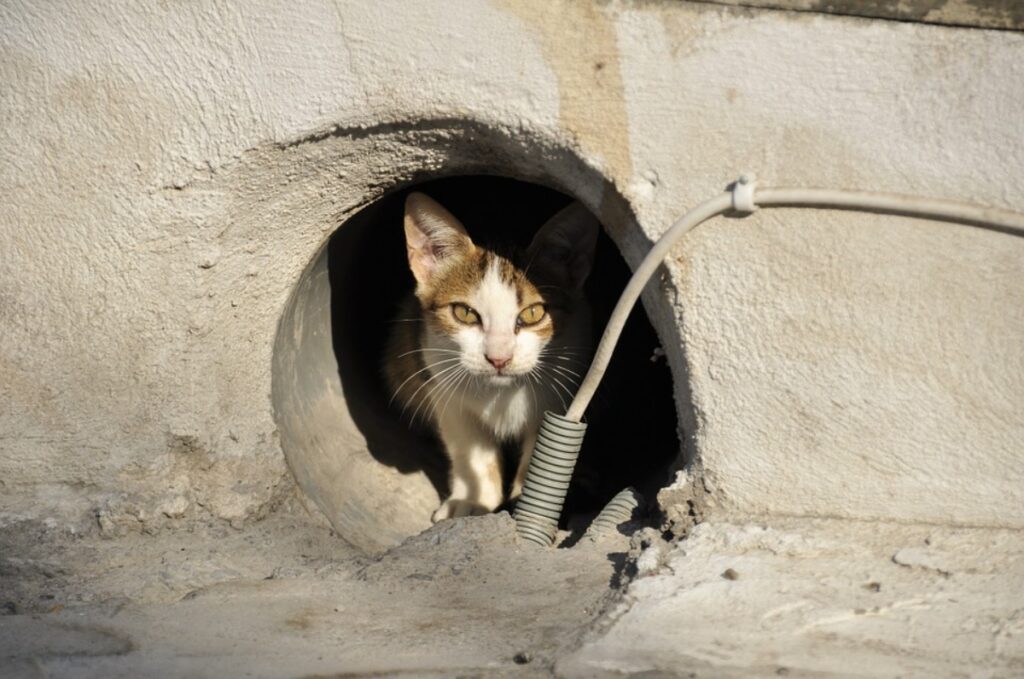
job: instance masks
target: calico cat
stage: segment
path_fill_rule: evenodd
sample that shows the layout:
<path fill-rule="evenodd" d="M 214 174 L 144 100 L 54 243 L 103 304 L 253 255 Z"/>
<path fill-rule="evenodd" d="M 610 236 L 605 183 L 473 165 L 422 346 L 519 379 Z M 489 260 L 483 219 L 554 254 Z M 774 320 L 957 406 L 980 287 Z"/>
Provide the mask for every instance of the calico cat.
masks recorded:
<path fill-rule="evenodd" d="M 544 410 L 564 412 L 591 354 L 591 323 L 583 287 L 592 267 L 599 223 L 579 202 L 566 207 L 542 226 L 525 252 L 507 257 L 473 243 L 462 224 L 440 204 L 422 193 L 411 193 L 405 201 L 404 225 L 409 265 L 415 279 L 415 293 L 403 303 L 385 353 L 384 371 L 395 404 L 411 422 L 429 425 L 438 434 L 450 461 L 450 495 L 433 514 L 433 521 L 493 511 L 505 502 L 503 449 L 518 449 L 519 458 L 508 497 L 518 497 Z"/>

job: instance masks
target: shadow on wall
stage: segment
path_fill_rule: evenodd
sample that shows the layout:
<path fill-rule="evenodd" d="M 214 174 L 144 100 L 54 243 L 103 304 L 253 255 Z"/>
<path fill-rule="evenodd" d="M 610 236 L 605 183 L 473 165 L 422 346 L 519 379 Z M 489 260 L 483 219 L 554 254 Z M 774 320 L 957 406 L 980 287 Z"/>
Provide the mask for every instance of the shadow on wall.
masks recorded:
<path fill-rule="evenodd" d="M 413 290 L 413 279 L 407 265 L 402 222 L 404 199 L 412 188 L 434 197 L 464 223 L 476 243 L 525 247 L 541 224 L 572 200 L 569 196 L 543 186 L 500 177 L 473 175 L 432 180 L 389 194 L 353 216 L 330 239 L 328 261 L 330 277 L 333 344 L 347 405 L 374 459 L 403 473 L 424 472 L 442 497 L 447 494 L 447 459 L 431 430 L 412 430 L 396 406 L 391 406 L 381 368 L 386 340 L 393 326 L 399 301 Z M 668 471 L 680 452 L 671 374 L 664 358 L 656 355 L 659 340 L 639 305 L 630 319 L 606 377 L 587 415 L 589 432 L 568 497 L 565 516 L 597 509 L 626 485 L 635 485 L 649 500 L 668 480 Z M 595 339 L 600 333 L 631 273 L 612 241 L 602 232 L 586 293 L 593 309 Z"/>

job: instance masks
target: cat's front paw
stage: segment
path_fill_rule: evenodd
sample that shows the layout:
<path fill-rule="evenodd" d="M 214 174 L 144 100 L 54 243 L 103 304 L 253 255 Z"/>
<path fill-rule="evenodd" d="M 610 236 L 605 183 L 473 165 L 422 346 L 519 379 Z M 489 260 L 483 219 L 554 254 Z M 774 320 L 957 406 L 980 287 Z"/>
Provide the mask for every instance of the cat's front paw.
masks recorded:
<path fill-rule="evenodd" d="M 432 514 L 432 521 L 436 523 L 445 519 L 488 514 L 491 510 L 476 502 L 464 499 L 449 498 L 441 504 L 439 508 Z"/>

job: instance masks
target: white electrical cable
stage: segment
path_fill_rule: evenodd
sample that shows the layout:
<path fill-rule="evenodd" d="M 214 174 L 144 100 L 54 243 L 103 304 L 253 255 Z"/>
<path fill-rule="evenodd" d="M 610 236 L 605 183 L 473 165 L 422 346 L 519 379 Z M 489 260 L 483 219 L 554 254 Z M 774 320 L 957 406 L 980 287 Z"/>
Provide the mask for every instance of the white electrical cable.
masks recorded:
<path fill-rule="evenodd" d="M 757 189 L 756 202 L 758 206 L 823 207 L 885 213 L 961 223 L 972 226 L 1024 237 L 1024 214 L 994 208 L 977 206 L 950 201 L 894 194 L 820 189 Z"/>
<path fill-rule="evenodd" d="M 627 318 L 648 281 L 671 249 L 684 235 L 705 221 L 729 211 L 749 213 L 760 207 L 775 206 L 833 208 L 887 213 L 957 222 L 1017 236 L 1024 237 L 1024 214 L 948 201 L 882 193 L 817 189 L 758 189 L 753 179 L 743 175 L 726 193 L 705 201 L 679 219 L 654 245 L 636 270 L 623 292 L 609 320 L 590 367 L 566 414 L 567 419 L 580 422 L 603 376 Z"/>

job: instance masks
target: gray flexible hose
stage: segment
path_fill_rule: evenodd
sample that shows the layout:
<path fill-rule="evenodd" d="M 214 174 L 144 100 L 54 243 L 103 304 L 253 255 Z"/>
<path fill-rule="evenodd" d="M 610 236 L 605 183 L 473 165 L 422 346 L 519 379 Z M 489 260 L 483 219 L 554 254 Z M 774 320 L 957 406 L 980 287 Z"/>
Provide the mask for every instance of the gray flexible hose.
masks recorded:
<path fill-rule="evenodd" d="M 523 490 L 516 504 L 514 515 L 519 536 L 542 546 L 549 546 L 553 541 L 564 502 L 586 429 L 586 424 L 568 419 L 564 416 L 546 410 L 543 418 L 524 482 Z"/>
<path fill-rule="evenodd" d="M 632 520 L 644 498 L 632 487 L 627 487 L 614 496 L 591 523 L 584 537 L 592 541 L 596 541 L 613 533 L 622 524 Z"/>

